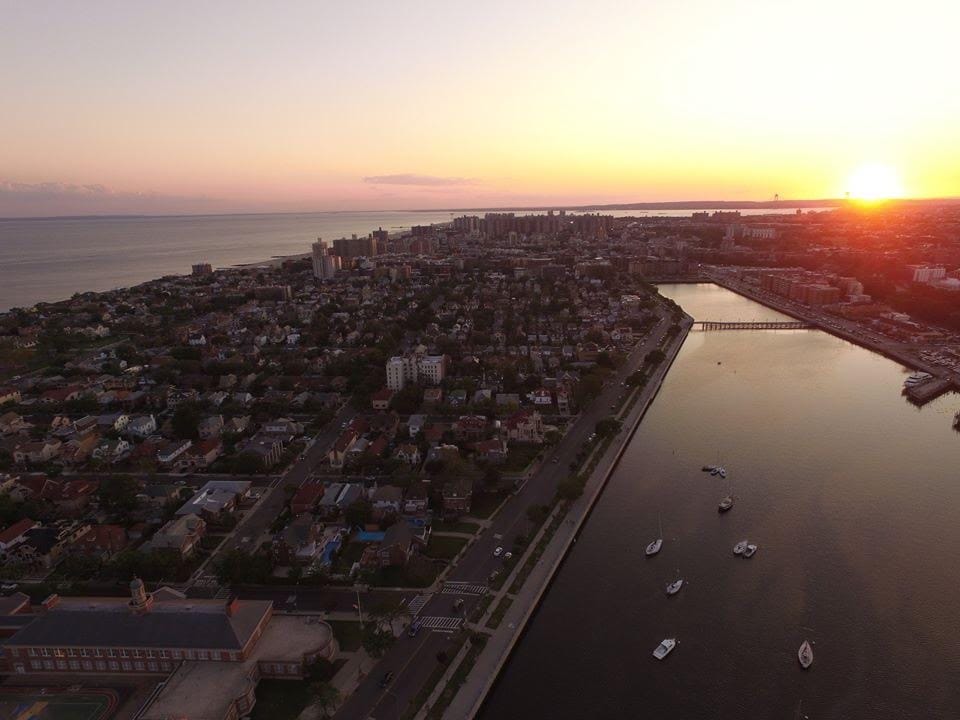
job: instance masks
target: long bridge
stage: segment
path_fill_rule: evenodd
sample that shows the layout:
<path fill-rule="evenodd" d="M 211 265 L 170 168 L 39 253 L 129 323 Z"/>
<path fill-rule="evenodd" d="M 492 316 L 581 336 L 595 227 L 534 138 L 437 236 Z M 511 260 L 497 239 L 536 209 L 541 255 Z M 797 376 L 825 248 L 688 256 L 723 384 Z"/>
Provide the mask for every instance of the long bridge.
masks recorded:
<path fill-rule="evenodd" d="M 739 322 L 695 321 L 694 325 L 705 331 L 712 330 L 785 330 L 806 329 L 812 327 L 810 324 L 802 321 L 773 321 Z"/>

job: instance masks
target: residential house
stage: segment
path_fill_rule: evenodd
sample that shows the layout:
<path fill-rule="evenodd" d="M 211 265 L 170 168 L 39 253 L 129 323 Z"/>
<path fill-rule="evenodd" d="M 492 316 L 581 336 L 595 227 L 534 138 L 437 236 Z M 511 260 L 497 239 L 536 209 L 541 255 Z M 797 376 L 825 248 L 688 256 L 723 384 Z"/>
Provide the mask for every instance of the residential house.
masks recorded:
<path fill-rule="evenodd" d="M 416 445 L 410 443 L 406 443 L 398 446 L 394 453 L 393 457 L 413 467 L 419 466 L 421 460 L 421 455 L 419 449 Z"/>
<path fill-rule="evenodd" d="M 405 566 L 411 557 L 421 548 L 426 546 L 426 530 L 418 534 L 404 520 L 393 524 L 385 531 L 383 539 L 379 543 L 373 544 L 364 549 L 360 562 L 361 566 L 369 568 Z"/>
<path fill-rule="evenodd" d="M 193 514 L 206 518 L 217 518 L 223 513 L 232 513 L 242 499 L 248 497 L 252 484 L 248 481 L 213 480 L 208 482 L 194 494 L 194 496 L 176 511 L 176 516 L 181 516 Z"/>
<path fill-rule="evenodd" d="M 290 508 L 292 515 L 296 516 L 313 511 L 322 497 L 323 497 L 327 489 L 323 482 L 318 480 L 308 479 L 303 482 L 298 488 L 291 499 L 290 504 Z"/>
<path fill-rule="evenodd" d="M 0 551 L 6 552 L 7 551 L 24 540 L 27 532 L 35 527 L 39 527 L 39 523 L 28 518 L 24 518 L 12 524 L 0 532 Z"/>
<path fill-rule="evenodd" d="M 126 433 L 135 438 L 145 439 L 156 432 L 157 428 L 156 418 L 152 415 L 146 415 L 136 416 L 129 420 L 126 429 Z"/>
<path fill-rule="evenodd" d="M 471 501 L 473 488 L 471 479 L 461 477 L 444 484 L 441 491 L 442 501 L 442 512 L 445 517 L 458 517 L 469 514 L 471 507 Z"/>
<path fill-rule="evenodd" d="M 393 485 L 383 485 L 376 488 L 371 495 L 371 503 L 374 518 L 379 520 L 387 516 L 399 514 L 402 508 L 403 492 L 401 488 Z"/>
<path fill-rule="evenodd" d="M 519 411 L 512 415 L 504 421 L 504 427 L 508 439 L 523 443 L 542 444 L 544 440 L 544 427 L 540 413 L 535 410 Z"/>
<path fill-rule="evenodd" d="M 374 411 L 386 411 L 389 407 L 390 403 L 394 396 L 394 392 L 390 389 L 385 387 L 371 395 L 371 405 Z"/>
<path fill-rule="evenodd" d="M 146 552 L 174 552 L 181 558 L 189 557 L 193 554 L 206 532 L 206 523 L 204 519 L 193 513 L 187 513 L 171 520 L 161 527 L 142 548 Z"/>
<path fill-rule="evenodd" d="M 104 561 L 108 560 L 127 546 L 129 541 L 125 528 L 119 525 L 104 524 L 89 526 L 85 533 L 81 535 L 74 545 L 72 550 L 87 556 L 99 558 Z"/>

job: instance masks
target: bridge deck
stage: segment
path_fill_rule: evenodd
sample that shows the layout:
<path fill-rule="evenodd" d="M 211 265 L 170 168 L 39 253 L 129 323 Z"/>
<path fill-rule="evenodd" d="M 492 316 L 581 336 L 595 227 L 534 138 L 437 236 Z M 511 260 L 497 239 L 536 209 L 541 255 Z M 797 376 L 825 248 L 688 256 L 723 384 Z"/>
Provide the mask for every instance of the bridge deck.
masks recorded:
<path fill-rule="evenodd" d="M 771 321 L 737 322 L 697 321 L 693 324 L 700 327 L 703 330 L 759 330 L 782 329 L 803 329 L 810 328 L 811 324 L 801 321 Z"/>

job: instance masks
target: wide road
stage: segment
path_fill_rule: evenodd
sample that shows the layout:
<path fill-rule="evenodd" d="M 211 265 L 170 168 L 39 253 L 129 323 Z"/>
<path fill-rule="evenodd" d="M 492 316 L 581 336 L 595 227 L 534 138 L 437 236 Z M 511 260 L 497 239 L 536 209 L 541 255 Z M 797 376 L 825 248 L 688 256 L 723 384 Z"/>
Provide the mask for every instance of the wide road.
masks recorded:
<path fill-rule="evenodd" d="M 497 546 L 511 551 L 515 539 L 533 528 L 526 511 L 530 506 L 549 504 L 555 495 L 558 484 L 570 474 L 569 466 L 600 420 L 609 417 L 628 388 L 621 383 L 641 366 L 645 354 L 659 346 L 671 323 L 663 315 L 643 341 L 636 346 L 597 398 L 586 408 L 539 470 L 505 505 L 495 517 L 490 527 L 482 531 L 447 579 L 447 583 L 454 581 L 485 585 L 493 571 L 503 567 L 502 557 L 493 556 Z M 436 668 L 438 652 L 444 651 L 452 656 L 452 632 L 423 629 L 414 638 L 402 635 L 381 660 L 373 673 L 365 679 L 336 714 L 336 720 L 398 720 Z M 454 606 L 457 595 L 436 593 L 418 614 L 420 618 L 457 616 Z M 479 601 L 480 595 L 462 595 L 464 603 L 461 613 L 467 616 Z M 385 689 L 379 686 L 387 671 L 395 674 Z"/>

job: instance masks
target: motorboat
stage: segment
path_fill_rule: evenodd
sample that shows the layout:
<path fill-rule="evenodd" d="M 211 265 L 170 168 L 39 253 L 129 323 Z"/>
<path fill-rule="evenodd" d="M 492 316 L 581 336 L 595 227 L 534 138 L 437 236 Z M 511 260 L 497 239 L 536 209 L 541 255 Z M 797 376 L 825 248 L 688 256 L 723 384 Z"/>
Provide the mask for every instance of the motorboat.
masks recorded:
<path fill-rule="evenodd" d="M 715 476 L 719 474 L 721 468 L 714 466 L 710 471 L 711 476 Z"/>
<path fill-rule="evenodd" d="M 803 669 L 807 669 L 812 665 L 814 657 L 813 656 L 813 651 L 810 643 L 806 640 L 804 640 L 798 651 L 798 659 Z"/>
<path fill-rule="evenodd" d="M 682 587 L 684 583 L 684 579 L 678 579 L 671 583 L 666 586 L 666 591 L 667 595 L 674 595 L 679 592 Z"/>
<path fill-rule="evenodd" d="M 757 552 L 758 548 L 757 544 L 748 544 L 743 552 L 743 557 L 750 558 Z"/>
<path fill-rule="evenodd" d="M 662 546 L 662 538 L 658 538 L 646 546 L 645 553 L 648 556 L 652 556 L 658 553 Z"/>
<path fill-rule="evenodd" d="M 663 660 L 675 647 L 677 643 L 676 639 L 670 638 L 663 640 L 653 652 L 654 657 L 659 660 Z"/>
<path fill-rule="evenodd" d="M 718 473 L 717 473 L 720 477 L 725 479 L 726 477 L 726 472 L 725 468 L 722 467 L 718 469 Z"/>
<path fill-rule="evenodd" d="M 734 503 L 734 499 L 732 495 L 728 495 L 721 500 L 718 505 L 718 511 L 722 513 L 728 511 L 732 508 Z"/>
<path fill-rule="evenodd" d="M 915 372 L 906 379 L 903 384 L 904 388 L 909 388 L 923 383 L 933 378 L 931 374 L 924 372 Z"/>
<path fill-rule="evenodd" d="M 736 544 L 733 549 L 733 553 L 738 556 L 743 554 L 749 544 L 747 540 L 742 540 Z"/>

